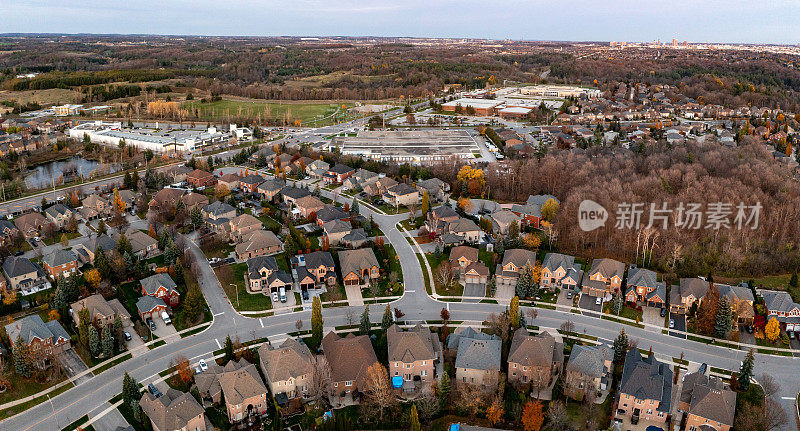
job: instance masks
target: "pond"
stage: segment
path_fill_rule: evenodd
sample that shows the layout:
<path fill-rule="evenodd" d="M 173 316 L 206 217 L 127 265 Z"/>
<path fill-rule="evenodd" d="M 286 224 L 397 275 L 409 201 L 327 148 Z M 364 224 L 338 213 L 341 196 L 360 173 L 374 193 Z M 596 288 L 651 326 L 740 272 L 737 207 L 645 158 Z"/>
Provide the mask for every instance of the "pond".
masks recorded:
<path fill-rule="evenodd" d="M 86 179 L 96 176 L 108 174 L 116 172 L 120 170 L 120 166 L 115 163 L 103 163 L 93 160 L 89 160 L 79 156 L 74 156 L 68 159 L 54 161 L 39 165 L 29 169 L 25 177 L 25 184 L 28 189 L 39 189 L 48 187 L 52 187 L 53 183 L 57 185 L 76 180 L 82 177 Z"/>

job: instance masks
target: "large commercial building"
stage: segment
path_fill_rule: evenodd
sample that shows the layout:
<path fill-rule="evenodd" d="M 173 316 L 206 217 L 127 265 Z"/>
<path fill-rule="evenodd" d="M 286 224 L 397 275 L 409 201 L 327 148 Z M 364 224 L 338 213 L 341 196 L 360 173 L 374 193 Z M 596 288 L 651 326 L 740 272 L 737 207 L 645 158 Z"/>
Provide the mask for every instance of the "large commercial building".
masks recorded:
<path fill-rule="evenodd" d="M 602 94 L 600 90 L 586 87 L 554 85 L 534 85 L 532 86 L 525 86 L 520 88 L 520 93 L 526 95 L 544 97 L 553 97 L 557 98 L 574 97 L 586 96 L 588 98 L 593 98 L 600 97 Z"/>
<path fill-rule="evenodd" d="M 342 154 L 360 156 L 366 158 L 383 161 L 393 161 L 402 163 L 423 164 L 450 158 L 473 159 L 480 156 L 480 149 L 471 135 L 466 130 L 413 130 L 409 131 L 361 131 L 354 137 L 335 137 L 331 145 L 339 147 Z"/>
<path fill-rule="evenodd" d="M 498 106 L 503 105 L 503 101 L 501 100 L 476 98 L 461 98 L 442 104 L 442 111 L 466 113 L 467 110 L 474 111 L 474 115 L 485 116 L 489 116 L 496 115 Z"/>
<path fill-rule="evenodd" d="M 220 130 L 215 127 L 210 127 L 205 130 L 169 129 L 123 128 L 120 122 L 93 121 L 79 124 L 69 130 L 69 136 L 74 139 L 82 141 L 86 135 L 94 143 L 110 146 L 117 146 L 123 139 L 125 144 L 140 149 L 149 149 L 157 153 L 180 152 L 190 152 L 202 147 L 227 141 L 233 138 L 240 140 L 252 140 L 252 131 L 247 128 L 240 128 L 231 123 L 229 130 Z"/>

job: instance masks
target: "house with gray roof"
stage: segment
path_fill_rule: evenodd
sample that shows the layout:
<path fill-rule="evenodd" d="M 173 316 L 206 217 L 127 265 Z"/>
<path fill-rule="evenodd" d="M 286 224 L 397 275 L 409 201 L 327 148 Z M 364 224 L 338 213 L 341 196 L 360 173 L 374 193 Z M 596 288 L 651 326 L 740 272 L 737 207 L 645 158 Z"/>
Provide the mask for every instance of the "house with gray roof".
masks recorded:
<path fill-rule="evenodd" d="M 590 296 L 601 297 L 618 292 L 620 291 L 624 275 L 625 269 L 624 263 L 609 258 L 593 259 L 591 267 L 586 273 L 585 279 L 582 285 L 582 292 Z"/>
<path fill-rule="evenodd" d="M 141 319 L 144 320 L 149 317 L 155 317 L 159 316 L 161 312 L 166 311 L 167 306 L 163 299 L 153 296 L 141 296 L 136 303 L 136 308 Z"/>
<path fill-rule="evenodd" d="M 170 305 L 175 306 L 179 301 L 179 294 L 176 283 L 172 279 L 167 273 L 158 273 L 143 279 L 139 281 L 142 289 L 142 295 L 147 296 L 152 296 L 160 298 Z"/>
<path fill-rule="evenodd" d="M 516 286 L 518 280 L 522 269 L 526 266 L 535 267 L 536 263 L 536 253 L 525 249 L 509 249 L 504 252 L 502 263 L 497 265 L 495 276 L 497 285 L 505 285 Z"/>
<path fill-rule="evenodd" d="M 77 272 L 78 261 L 78 257 L 72 250 L 62 249 L 56 249 L 42 257 L 42 261 L 43 269 L 49 274 L 51 278 L 55 279 L 61 276 L 68 276 Z"/>
<path fill-rule="evenodd" d="M 514 332 L 508 355 L 508 381 L 519 386 L 529 385 L 539 390 L 549 387 L 555 380 L 561 371 L 564 359 L 563 344 L 556 341 L 549 332 L 543 331 L 534 336 L 529 334 L 527 329 L 521 327 Z"/>
<path fill-rule="evenodd" d="M 671 366 L 657 361 L 652 353 L 648 357 L 643 357 L 637 348 L 633 348 L 626 354 L 620 386 L 616 417 L 626 419 L 635 424 L 642 420 L 658 423 L 666 423 L 670 414 L 672 398 L 672 390 L 673 372 Z"/>
<path fill-rule="evenodd" d="M 785 324 L 785 331 L 800 332 L 800 304 L 795 303 L 788 292 L 760 289 L 756 292 L 763 298 L 765 307 L 767 311 L 767 320 L 774 318 L 779 322 Z"/>
<path fill-rule="evenodd" d="M 281 191 L 286 185 L 284 180 L 276 178 L 272 179 L 269 179 L 259 184 L 256 190 L 262 197 L 264 199 L 268 201 L 272 201 Z"/>
<path fill-rule="evenodd" d="M 67 224 L 71 217 L 75 215 L 74 211 L 62 203 L 58 203 L 49 207 L 44 210 L 45 215 L 49 221 L 53 223 L 58 229 L 63 229 Z"/>
<path fill-rule="evenodd" d="M 247 260 L 247 266 L 248 270 L 247 275 L 247 286 L 249 292 L 264 292 L 268 285 L 269 278 L 274 272 L 279 271 L 279 267 L 274 256 L 257 256 Z"/>
<path fill-rule="evenodd" d="M 396 207 L 401 206 L 415 205 L 420 203 L 420 193 L 416 188 L 404 183 L 400 183 L 387 189 L 383 196 L 384 200 L 391 205 Z"/>
<path fill-rule="evenodd" d="M 472 331 L 465 330 L 456 338 L 458 341 L 455 365 L 456 369 L 456 379 L 458 383 L 478 386 L 490 389 L 494 389 L 498 381 L 501 368 L 501 361 L 502 341 L 496 335 L 484 334 L 468 328 Z M 448 347 L 451 342 L 448 338 Z"/>
<path fill-rule="evenodd" d="M 500 210 L 489 215 L 490 220 L 492 221 L 493 231 L 497 234 L 507 235 L 509 233 L 509 229 L 512 223 L 516 222 L 519 229 L 520 225 L 521 219 L 517 214 L 509 210 Z"/>
<path fill-rule="evenodd" d="M 576 344 L 573 348 L 568 362 L 565 368 L 564 385 L 565 394 L 571 398 L 580 401 L 591 391 L 606 391 L 612 378 L 612 371 L 613 353 L 612 349 L 605 345 L 589 346 L 584 346 Z"/>
<path fill-rule="evenodd" d="M 446 200 L 448 192 L 451 190 L 450 184 L 437 178 L 430 178 L 430 179 L 418 181 L 416 184 L 417 189 L 422 193 L 427 191 L 432 202 L 437 201 L 441 202 Z"/>
<path fill-rule="evenodd" d="M 344 286 L 345 285 L 367 286 L 369 282 L 378 278 L 380 274 L 380 266 L 372 248 L 365 248 L 350 250 L 343 250 L 338 252 L 339 263 Z"/>
<path fill-rule="evenodd" d="M 59 353 L 71 347 L 69 334 L 65 330 L 58 321 L 52 321 L 44 322 L 39 314 L 33 314 L 6 325 L 5 328 L 7 334 L 12 345 L 21 339 L 30 349 L 37 351 L 41 351 L 48 354 L 53 353 Z"/>
<path fill-rule="evenodd" d="M 687 374 L 684 378 L 678 406 L 678 410 L 684 413 L 686 418 L 686 424 L 685 429 L 727 431 L 733 427 L 736 408 L 736 392 L 730 390 L 722 379 L 708 374 L 709 368 L 704 362 L 696 372 Z"/>
<path fill-rule="evenodd" d="M 681 278 L 678 286 L 672 286 L 670 293 L 670 312 L 682 313 L 683 314 L 687 313 L 691 307 L 695 302 L 700 303 L 705 296 L 709 287 L 709 283 L 705 280 L 698 278 Z"/>
<path fill-rule="evenodd" d="M 276 399 L 279 403 L 283 395 L 288 399 L 304 398 L 309 396 L 314 387 L 314 372 L 316 364 L 316 360 L 306 345 L 290 337 L 285 340 L 278 348 L 266 343 L 261 345 L 258 350 L 260 365 L 272 394 L 275 394 Z"/>
<path fill-rule="evenodd" d="M 657 281 L 657 275 L 654 271 L 632 265 L 628 271 L 627 285 L 624 297 L 626 302 L 642 304 L 649 306 L 661 308 L 665 306 L 667 301 L 667 291 L 665 283 Z"/>
<path fill-rule="evenodd" d="M 191 393 L 178 391 L 171 388 L 164 394 L 157 398 L 146 390 L 138 404 L 151 423 L 153 430 L 158 431 L 191 430 L 196 431 L 212 431 L 214 427 L 207 418 L 204 410 Z"/>
<path fill-rule="evenodd" d="M 544 258 L 542 264 L 540 282 L 540 287 L 550 289 L 562 288 L 576 290 L 580 287 L 583 274 L 580 264 L 576 264 L 574 256 L 558 253 L 547 253 Z"/>
<path fill-rule="evenodd" d="M 364 247 L 368 243 L 368 238 L 364 230 L 360 228 L 356 229 L 353 229 L 348 233 L 341 238 L 340 244 L 347 248 L 351 248 L 351 249 Z"/>
<path fill-rule="evenodd" d="M 419 384 L 430 383 L 436 379 L 435 373 L 436 365 L 442 358 L 442 348 L 437 335 L 428 328 L 418 324 L 413 328 L 404 331 L 395 324 L 387 329 L 388 358 L 389 366 L 389 374 L 391 378 L 399 377 L 403 379 L 403 389 L 416 389 Z"/>
<path fill-rule="evenodd" d="M 52 287 L 50 283 L 44 270 L 35 263 L 24 257 L 16 257 L 12 256 L 5 259 L 2 266 L 6 278 L 8 282 L 8 288 L 22 292 L 23 295 Z"/>

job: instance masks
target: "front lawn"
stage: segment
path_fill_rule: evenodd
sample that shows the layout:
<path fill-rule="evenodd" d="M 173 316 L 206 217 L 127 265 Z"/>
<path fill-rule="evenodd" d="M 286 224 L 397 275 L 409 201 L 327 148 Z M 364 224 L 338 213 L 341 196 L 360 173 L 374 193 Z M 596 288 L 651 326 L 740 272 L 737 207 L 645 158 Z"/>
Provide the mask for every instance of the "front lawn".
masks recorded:
<path fill-rule="evenodd" d="M 623 306 L 619 316 L 620 317 L 628 319 L 639 322 L 643 321 L 642 320 L 642 311 L 636 309 L 631 307 L 627 303 L 623 305 Z M 603 308 L 603 312 L 607 314 L 616 315 L 613 311 L 613 301 L 604 303 Z"/>
<path fill-rule="evenodd" d="M 67 239 L 70 240 L 77 238 L 81 236 L 81 234 L 77 232 L 68 232 L 64 233 L 60 232 L 56 232 L 53 237 L 47 238 L 41 238 L 45 245 L 52 245 L 61 241 L 62 236 L 66 236 Z"/>
<path fill-rule="evenodd" d="M 206 245 L 201 245 L 201 249 L 207 258 L 217 257 L 218 258 L 227 258 L 234 250 L 234 246 L 226 242 L 216 242 L 216 244 Z"/>
<path fill-rule="evenodd" d="M 434 280 L 436 293 L 443 296 L 463 296 L 464 287 L 455 280 L 450 286 L 443 286 L 437 275 L 438 268 L 441 263 L 449 259 L 448 255 L 442 252 L 438 258 L 432 254 L 427 254 L 425 255 L 433 272 L 433 276 Z"/>
<path fill-rule="evenodd" d="M 247 272 L 247 263 L 239 263 L 237 264 L 222 265 L 214 270 L 224 290 L 226 295 L 234 307 L 239 311 L 261 311 L 271 309 L 271 301 L 269 297 L 260 293 L 256 294 L 248 292 L 245 285 L 245 276 Z"/>

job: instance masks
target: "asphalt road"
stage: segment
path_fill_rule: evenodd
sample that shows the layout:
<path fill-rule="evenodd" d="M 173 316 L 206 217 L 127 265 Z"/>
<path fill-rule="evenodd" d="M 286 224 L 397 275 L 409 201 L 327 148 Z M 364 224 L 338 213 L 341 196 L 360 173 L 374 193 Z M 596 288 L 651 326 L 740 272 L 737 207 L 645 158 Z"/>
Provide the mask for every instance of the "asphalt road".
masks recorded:
<path fill-rule="evenodd" d="M 284 339 L 287 333 L 295 331 L 295 321 L 302 319 L 305 327 L 310 327 L 310 311 L 281 314 L 263 318 L 248 318 L 237 314 L 226 297 L 216 276 L 200 250 L 194 243 L 188 242 L 188 248 L 195 254 L 201 270 L 200 285 L 214 317 L 213 323 L 204 331 L 186 338 L 171 340 L 167 344 L 144 353 L 101 373 L 40 405 L 0 422 L 0 428 L 18 431 L 39 430 L 58 430 L 86 414 L 96 411 L 110 399 L 120 393 L 122 375 L 126 371 L 145 385 L 157 378 L 159 372 L 169 367 L 170 360 L 180 354 L 195 364 L 199 359 L 210 357 L 213 351 L 220 349 L 227 334 L 245 341 L 266 337 L 275 342 Z M 687 360 L 736 371 L 746 352 L 672 337 L 657 330 L 637 328 L 590 316 L 546 309 L 536 309 L 538 314 L 535 320 L 528 323 L 542 327 L 557 328 L 567 319 L 573 322 L 575 330 L 607 340 L 613 340 L 622 328 L 643 349 L 653 348 L 659 358 L 677 358 L 683 355 Z M 439 319 L 442 308 L 448 308 L 452 319 L 478 324 L 494 313 L 502 312 L 506 306 L 484 303 L 454 303 L 435 300 L 426 294 L 423 272 L 412 247 L 395 225 L 407 215 L 386 215 L 374 213 L 365 205 L 359 205 L 361 213 L 366 216 L 372 215 L 396 251 L 402 266 L 405 290 L 403 296 L 390 305 L 405 312 L 405 321 L 410 322 Z M 800 375 L 797 371 L 798 359 L 791 357 L 761 355 L 756 354 L 755 375 L 770 373 L 781 383 L 782 404 L 793 418 L 793 399 L 800 387 Z M 349 309 L 357 316 L 361 313 L 362 307 L 338 307 L 323 309 L 325 331 L 346 323 Z M 382 306 L 374 306 L 370 309 L 371 321 L 379 322 L 382 314 Z M 795 420 L 791 419 L 786 429 L 791 429 Z M 331 193 L 323 191 L 330 198 Z M 351 199 L 346 196 L 340 200 Z"/>

